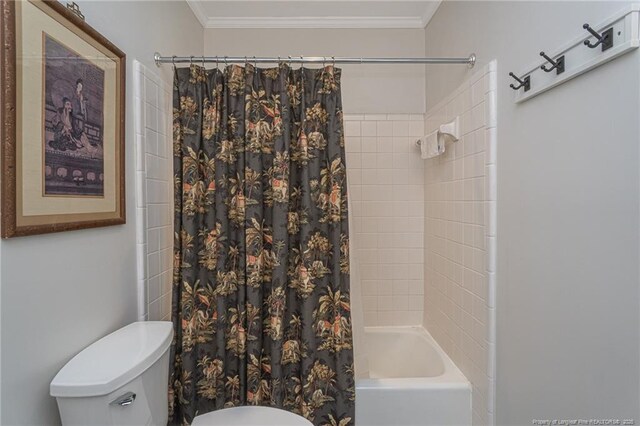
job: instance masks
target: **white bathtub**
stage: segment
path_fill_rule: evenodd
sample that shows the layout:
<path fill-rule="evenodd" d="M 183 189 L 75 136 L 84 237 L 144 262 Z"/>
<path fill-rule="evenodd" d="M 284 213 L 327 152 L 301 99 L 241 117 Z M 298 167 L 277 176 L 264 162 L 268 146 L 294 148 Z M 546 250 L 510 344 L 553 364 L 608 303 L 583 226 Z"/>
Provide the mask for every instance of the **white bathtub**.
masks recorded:
<path fill-rule="evenodd" d="M 364 347 L 369 365 L 369 378 L 356 379 L 356 423 L 360 426 L 436 426 L 471 425 L 471 386 L 465 377 L 424 328 L 420 327 L 365 327 Z"/>

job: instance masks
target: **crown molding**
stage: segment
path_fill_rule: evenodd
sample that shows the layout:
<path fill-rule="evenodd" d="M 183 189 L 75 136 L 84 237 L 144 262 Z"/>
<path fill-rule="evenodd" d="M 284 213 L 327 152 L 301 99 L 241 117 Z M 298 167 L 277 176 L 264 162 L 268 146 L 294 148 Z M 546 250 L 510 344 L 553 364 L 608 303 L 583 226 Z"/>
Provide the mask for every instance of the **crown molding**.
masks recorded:
<path fill-rule="evenodd" d="M 379 29 L 419 29 L 424 28 L 440 6 L 441 1 L 429 3 L 429 5 L 421 16 L 354 16 L 346 17 L 336 16 L 322 17 L 308 16 L 286 17 L 208 17 L 200 1 L 192 0 L 186 0 L 194 14 L 203 27 L 208 29 L 261 28 L 310 28 L 319 29 L 324 28 Z"/>
<path fill-rule="evenodd" d="M 207 19 L 203 25 L 206 28 L 316 28 L 360 28 L 364 29 L 381 28 L 424 28 L 422 17 L 416 16 L 409 16 L 407 17 L 285 17 L 227 17 L 211 18 Z"/>
<path fill-rule="evenodd" d="M 425 28 L 427 24 L 428 24 L 435 14 L 441 5 L 442 4 L 442 0 L 438 0 L 431 3 L 433 6 L 425 8 L 425 13 L 424 13 L 421 18 L 422 24 L 422 28 Z"/>
<path fill-rule="evenodd" d="M 195 16 L 203 27 L 203 28 L 207 28 L 207 22 L 208 18 L 201 5 L 201 2 L 192 0 L 186 0 L 187 3 L 191 9 Z"/>

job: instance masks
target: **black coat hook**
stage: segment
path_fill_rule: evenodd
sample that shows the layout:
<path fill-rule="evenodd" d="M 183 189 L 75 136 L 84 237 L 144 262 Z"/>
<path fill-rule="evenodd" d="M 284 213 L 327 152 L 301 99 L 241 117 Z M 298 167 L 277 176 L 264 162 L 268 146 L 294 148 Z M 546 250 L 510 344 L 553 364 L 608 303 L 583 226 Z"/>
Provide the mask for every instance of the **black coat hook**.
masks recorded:
<path fill-rule="evenodd" d="M 513 85 L 515 84 L 510 84 L 510 87 L 514 90 L 519 90 L 520 88 L 524 88 L 525 93 L 526 92 L 531 89 L 530 88 L 530 82 L 531 80 L 529 75 L 526 76 L 522 79 L 518 78 L 514 73 L 510 72 L 509 75 L 510 76 L 516 80 L 519 84 L 518 86 Z"/>
<path fill-rule="evenodd" d="M 544 64 L 540 67 L 543 71 L 548 72 L 552 72 L 555 68 L 557 74 L 561 74 L 565 69 L 565 59 L 564 55 L 558 57 L 555 61 L 547 55 L 546 55 L 544 51 L 540 51 L 540 55 L 548 61 L 553 67 L 547 68 Z"/>
<path fill-rule="evenodd" d="M 585 23 L 583 26 L 583 29 L 587 30 L 592 36 L 596 38 L 596 43 L 591 43 L 588 39 L 584 41 L 584 45 L 588 46 L 590 48 L 595 48 L 601 45 L 602 47 L 602 51 L 604 51 L 612 47 L 613 47 L 613 28 L 610 28 L 604 31 L 600 34 L 591 28 L 589 24 Z"/>

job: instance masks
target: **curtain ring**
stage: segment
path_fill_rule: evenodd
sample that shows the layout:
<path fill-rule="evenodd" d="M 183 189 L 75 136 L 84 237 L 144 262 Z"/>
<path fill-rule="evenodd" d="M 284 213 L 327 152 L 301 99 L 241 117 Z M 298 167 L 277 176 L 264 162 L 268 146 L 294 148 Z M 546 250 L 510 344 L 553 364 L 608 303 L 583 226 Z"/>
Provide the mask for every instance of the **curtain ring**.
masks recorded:
<path fill-rule="evenodd" d="M 245 56 L 244 59 L 244 64 L 246 70 L 246 68 L 248 63 L 247 56 Z"/>
<path fill-rule="evenodd" d="M 254 62 L 254 67 L 257 71 L 257 60 L 256 56 L 253 56 Z"/>
<path fill-rule="evenodd" d="M 323 69 L 325 68 L 326 64 L 326 57 L 323 56 L 323 60 L 322 65 Z"/>
<path fill-rule="evenodd" d="M 332 58 L 333 62 L 332 67 L 335 68 L 335 56 L 332 56 Z"/>
<path fill-rule="evenodd" d="M 292 58 L 289 54 L 288 59 L 289 57 L 289 66 L 291 69 L 292 65 Z"/>
<path fill-rule="evenodd" d="M 216 58 L 215 60 L 216 66 L 216 70 L 220 69 L 219 68 L 219 61 L 218 56 L 214 57 Z"/>
<path fill-rule="evenodd" d="M 194 56 L 190 56 L 190 66 L 194 65 L 193 64 L 193 60 Z"/>
<path fill-rule="evenodd" d="M 304 67 L 304 58 L 301 54 L 300 58 L 301 62 L 301 69 L 305 68 Z"/>
<path fill-rule="evenodd" d="M 205 65 L 205 58 L 203 54 L 202 59 L 202 67 L 205 68 L 206 68 Z"/>
<path fill-rule="evenodd" d="M 172 63 L 174 67 L 176 66 L 175 62 L 176 58 L 175 54 L 173 57 L 172 55 Z"/>
<path fill-rule="evenodd" d="M 225 56 L 224 57 L 224 63 L 226 68 L 228 65 L 227 58 L 229 57 Z"/>

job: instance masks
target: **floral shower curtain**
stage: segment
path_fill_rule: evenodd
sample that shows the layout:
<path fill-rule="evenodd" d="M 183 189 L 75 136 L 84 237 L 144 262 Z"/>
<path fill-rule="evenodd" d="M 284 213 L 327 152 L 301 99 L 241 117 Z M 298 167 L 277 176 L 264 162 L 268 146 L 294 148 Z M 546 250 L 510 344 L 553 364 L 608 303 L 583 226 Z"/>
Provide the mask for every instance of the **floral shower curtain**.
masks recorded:
<path fill-rule="evenodd" d="M 209 70 L 195 65 L 175 70 L 174 107 L 175 236 L 172 316 L 175 330 L 170 379 L 170 423 L 190 424 L 194 416 L 221 408 L 245 405 L 275 406 L 300 414 L 316 425 L 354 425 L 355 389 L 349 292 L 349 241 L 345 160 L 339 70 L 329 65 L 320 69 L 292 69 L 285 64 L 265 70 L 247 64 Z"/>

